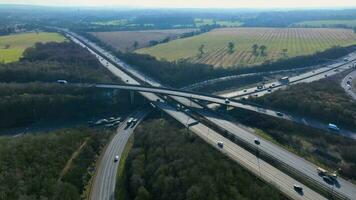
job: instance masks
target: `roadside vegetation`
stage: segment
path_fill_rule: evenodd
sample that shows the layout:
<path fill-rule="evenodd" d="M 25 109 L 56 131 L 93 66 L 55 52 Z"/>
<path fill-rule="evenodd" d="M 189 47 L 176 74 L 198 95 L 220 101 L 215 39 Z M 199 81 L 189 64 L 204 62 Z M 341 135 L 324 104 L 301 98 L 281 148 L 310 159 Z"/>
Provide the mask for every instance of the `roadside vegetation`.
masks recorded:
<path fill-rule="evenodd" d="M 95 130 L 83 128 L 75 128 L 71 129 L 65 129 L 45 134 L 32 134 L 15 137 L 0 137 L 0 199 L 5 199 L 9 200 L 16 199 L 61 199 L 76 200 L 80 199 L 90 178 L 91 178 L 95 160 L 100 151 L 108 140 L 109 134 L 101 130 Z M 74 152 L 78 151 L 78 149 L 85 141 L 85 145 L 80 150 L 65 173 L 61 174 L 67 162 Z"/>
<path fill-rule="evenodd" d="M 356 154 L 356 141 L 333 133 L 330 133 L 300 125 L 287 121 L 270 117 L 252 112 L 239 109 L 235 109 L 228 112 L 239 122 L 250 127 L 258 129 L 256 133 L 261 137 L 271 141 L 282 146 L 319 166 L 331 171 L 332 172 L 336 170 L 341 169 L 338 173 L 345 178 L 356 182 L 356 177 L 355 173 L 356 167 L 356 160 L 354 155 Z"/>
<path fill-rule="evenodd" d="M 4 36 L 0 36 L 0 62 L 4 63 L 8 63 L 18 61 L 22 56 L 24 51 L 28 48 L 33 46 L 37 43 L 42 42 L 40 43 L 55 42 L 62 42 L 66 40 L 64 37 L 56 33 L 40 32 L 34 32 L 30 33 L 25 33 L 8 35 Z"/>
<path fill-rule="evenodd" d="M 342 75 L 336 76 L 310 83 L 303 83 L 289 86 L 287 89 L 277 91 L 259 98 L 252 98 L 251 101 L 263 106 L 285 111 L 291 113 L 323 121 L 325 124 L 332 123 L 351 130 L 356 130 L 356 102 L 351 99 L 340 86 Z"/>
<path fill-rule="evenodd" d="M 310 55 L 319 51 L 323 51 L 334 46 L 348 46 L 356 44 L 356 35 L 352 30 L 346 29 L 316 29 L 290 28 L 286 29 L 274 28 L 222 28 L 220 29 L 215 29 L 207 33 L 192 37 L 176 40 L 163 44 L 158 45 L 154 47 L 140 49 L 135 52 L 142 54 L 148 54 L 160 59 L 165 59 L 169 61 L 176 61 L 182 59 L 190 61 L 188 62 L 209 64 L 218 67 L 233 67 L 231 66 L 244 67 L 259 64 L 266 62 L 273 62 L 282 59 L 290 58 L 302 55 Z"/>
<path fill-rule="evenodd" d="M 174 199 L 178 200 L 183 199 L 273 199 L 285 199 L 282 195 L 269 185 L 262 182 L 222 154 L 211 147 L 189 131 L 180 126 L 175 122 L 169 121 L 162 119 L 152 119 L 140 125 L 135 131 L 135 140 L 126 162 L 125 174 L 127 172 L 126 183 L 128 188 L 126 199 L 136 199 L 145 200 L 152 199 L 159 200 Z"/>

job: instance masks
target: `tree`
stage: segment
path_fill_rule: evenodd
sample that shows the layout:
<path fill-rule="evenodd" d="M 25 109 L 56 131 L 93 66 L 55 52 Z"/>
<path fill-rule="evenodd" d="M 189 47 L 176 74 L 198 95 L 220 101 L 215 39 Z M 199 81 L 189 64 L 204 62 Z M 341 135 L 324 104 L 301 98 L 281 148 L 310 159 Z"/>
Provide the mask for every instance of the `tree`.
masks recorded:
<path fill-rule="evenodd" d="M 203 44 L 202 43 L 198 49 L 199 52 L 198 57 L 201 58 L 204 53 L 204 49 L 205 45 Z"/>
<path fill-rule="evenodd" d="M 135 200 L 148 200 L 150 199 L 150 195 L 146 188 L 143 186 L 141 186 L 138 190 L 137 196 L 136 196 Z"/>
<path fill-rule="evenodd" d="M 255 55 L 257 55 L 257 49 L 260 47 L 256 44 L 253 44 L 252 47 L 254 56 Z"/>
<path fill-rule="evenodd" d="M 9 49 L 11 45 L 10 44 L 6 44 L 4 48 L 5 49 Z"/>
<path fill-rule="evenodd" d="M 233 42 L 229 42 L 228 45 L 228 51 L 231 55 L 234 51 L 235 44 Z"/>
<path fill-rule="evenodd" d="M 134 49 L 137 49 L 139 45 L 138 41 L 135 41 L 133 45 Z"/>
<path fill-rule="evenodd" d="M 265 52 L 267 48 L 265 45 L 261 45 L 259 48 L 261 52 L 262 55 L 265 55 Z"/>
<path fill-rule="evenodd" d="M 287 57 L 287 54 L 288 50 L 289 49 L 286 48 L 282 49 L 282 55 L 285 57 Z"/>

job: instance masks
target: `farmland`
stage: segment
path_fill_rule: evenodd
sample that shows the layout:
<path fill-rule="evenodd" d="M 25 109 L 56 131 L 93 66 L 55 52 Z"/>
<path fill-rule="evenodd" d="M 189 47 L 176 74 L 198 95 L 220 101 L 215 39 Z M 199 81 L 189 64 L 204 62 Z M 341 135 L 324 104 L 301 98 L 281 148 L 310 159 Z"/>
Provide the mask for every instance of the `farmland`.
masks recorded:
<path fill-rule="evenodd" d="M 145 54 L 149 54 L 160 59 L 166 59 L 170 61 L 184 59 L 196 63 L 204 63 L 222 67 L 237 66 L 250 66 L 262 63 L 268 61 L 274 61 L 283 58 L 294 57 L 300 55 L 307 55 L 312 54 L 318 51 L 322 51 L 336 45 L 345 46 L 356 44 L 356 35 L 353 31 L 348 29 L 302 28 L 224 28 L 220 29 L 216 29 L 207 33 L 192 37 L 172 41 L 168 43 L 162 44 L 149 48 L 140 49 L 135 52 Z M 230 52 L 228 46 L 229 41 L 233 43 L 234 47 Z M 251 47 L 257 43 L 256 51 Z M 262 46 L 267 47 L 263 51 L 259 48 Z M 199 49 L 203 45 L 201 52 Z"/>
<path fill-rule="evenodd" d="M 4 62 L 7 63 L 16 61 L 20 59 L 23 53 L 26 48 L 34 46 L 35 43 L 40 42 L 46 43 L 47 42 L 61 42 L 66 41 L 64 37 L 56 33 L 51 33 L 41 32 L 39 33 L 26 33 L 3 36 L 0 37 L 0 62 Z"/>
<path fill-rule="evenodd" d="M 175 39 L 181 34 L 194 31 L 196 29 L 170 29 L 168 30 L 158 30 L 136 31 L 127 31 L 105 32 L 92 32 L 91 34 L 98 38 L 104 42 L 110 45 L 116 49 L 124 52 L 131 51 L 135 49 L 149 46 L 150 41 L 155 41 L 160 42 L 167 38 L 171 39 L 169 40 Z M 136 46 L 134 45 L 137 41 Z"/>
<path fill-rule="evenodd" d="M 307 21 L 301 22 L 293 24 L 292 26 L 295 27 L 301 26 L 302 27 L 344 27 L 342 26 L 349 27 L 356 27 L 356 19 L 352 20 L 325 20 Z"/>

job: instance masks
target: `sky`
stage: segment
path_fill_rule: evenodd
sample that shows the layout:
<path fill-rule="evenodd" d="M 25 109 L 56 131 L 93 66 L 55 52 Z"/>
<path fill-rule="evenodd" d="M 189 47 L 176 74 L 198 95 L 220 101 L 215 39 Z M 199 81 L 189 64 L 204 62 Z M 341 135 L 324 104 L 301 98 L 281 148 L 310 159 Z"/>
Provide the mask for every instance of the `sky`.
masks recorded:
<path fill-rule="evenodd" d="M 0 4 L 30 4 L 35 5 L 58 6 L 101 6 L 106 7 L 110 6 L 121 7 L 146 7 L 153 8 L 151 7 L 164 8 L 305 8 L 309 7 L 313 8 L 328 7 L 341 7 L 345 8 L 352 7 L 356 7 L 356 0 L 0 0 Z"/>

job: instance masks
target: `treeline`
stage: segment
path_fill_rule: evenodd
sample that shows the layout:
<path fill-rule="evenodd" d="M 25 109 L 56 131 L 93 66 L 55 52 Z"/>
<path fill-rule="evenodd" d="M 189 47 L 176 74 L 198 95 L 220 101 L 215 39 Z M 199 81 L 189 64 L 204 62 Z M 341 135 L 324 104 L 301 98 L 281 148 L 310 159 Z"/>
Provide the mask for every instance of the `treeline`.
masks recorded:
<path fill-rule="evenodd" d="M 355 9 L 345 9 L 343 10 L 305 10 L 283 11 L 279 11 L 265 12 L 259 13 L 254 17 L 250 17 L 243 20 L 244 23 L 243 26 L 252 27 L 287 27 L 292 24 L 299 22 L 305 21 L 320 20 L 341 20 L 354 19 L 356 18 Z"/>
<path fill-rule="evenodd" d="M 1 170 L 0 183 L 0 199 L 8 200 L 23 199 L 51 199 L 58 200 L 62 199 L 73 200 L 79 200 L 91 176 L 88 171 L 101 150 L 108 140 L 109 134 L 89 129 L 78 128 L 57 131 L 48 134 L 34 135 L 27 135 L 19 137 L 4 137 L 0 138 L 0 166 Z M 63 171 L 64 167 L 71 156 L 83 143 L 84 145 L 79 154 L 73 161 L 68 171 Z"/>
<path fill-rule="evenodd" d="M 175 122 L 170 122 L 163 120 L 151 120 L 138 127 L 135 131 L 135 141 L 127 159 L 125 169 L 127 185 L 127 195 L 126 199 L 147 200 L 164 200 L 168 199 L 181 200 L 221 199 L 221 200 L 242 199 L 285 199 L 282 195 L 273 188 L 267 184 L 262 182 L 219 152 L 218 152 L 187 130 L 179 127 Z"/>
<path fill-rule="evenodd" d="M 259 98 L 252 99 L 252 101 L 267 107 L 283 110 L 303 116 L 307 116 L 316 119 L 318 119 L 326 123 L 333 123 L 356 131 L 356 104 L 345 92 L 340 86 L 340 81 L 336 78 L 330 78 L 310 83 L 303 83 L 290 86 L 286 89 L 277 91 Z"/>
<path fill-rule="evenodd" d="M 250 127 L 261 129 L 256 132 L 261 133 L 261 137 L 265 138 L 283 146 L 289 150 L 322 167 L 331 171 L 341 168 L 340 174 L 347 179 L 356 180 L 356 174 L 354 173 L 356 169 L 356 157 L 354 156 L 356 153 L 356 141 L 348 138 L 345 138 L 334 133 L 327 133 L 327 132 L 283 120 L 274 118 L 253 112 L 239 109 L 235 109 L 229 112 L 237 121 Z"/>

